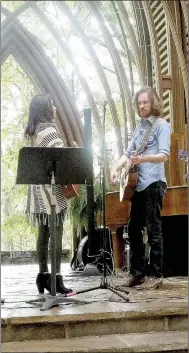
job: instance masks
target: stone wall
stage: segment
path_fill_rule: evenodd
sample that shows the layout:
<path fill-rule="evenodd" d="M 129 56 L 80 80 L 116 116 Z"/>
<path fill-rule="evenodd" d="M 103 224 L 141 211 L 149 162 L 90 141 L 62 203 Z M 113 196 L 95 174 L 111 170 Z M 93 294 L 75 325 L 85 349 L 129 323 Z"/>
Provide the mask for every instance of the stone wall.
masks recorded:
<path fill-rule="evenodd" d="M 37 255 L 36 251 L 2 251 L 1 254 L 1 264 L 18 264 L 35 263 L 39 262 L 37 260 Z M 62 254 L 62 260 L 66 261 L 64 260 L 70 261 L 71 253 L 70 249 L 63 249 Z M 49 254 L 49 260 L 50 258 L 50 252 Z"/>

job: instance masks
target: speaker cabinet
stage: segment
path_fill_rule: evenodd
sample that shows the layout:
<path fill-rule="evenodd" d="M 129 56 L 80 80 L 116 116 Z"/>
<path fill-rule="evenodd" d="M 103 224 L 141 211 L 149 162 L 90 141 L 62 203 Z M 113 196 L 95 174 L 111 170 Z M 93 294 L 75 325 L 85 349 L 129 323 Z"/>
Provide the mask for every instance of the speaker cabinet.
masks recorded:
<path fill-rule="evenodd" d="M 164 276 L 188 276 L 188 215 L 179 215 L 177 216 L 167 216 L 162 217 L 162 227 L 164 246 L 163 245 L 164 250 L 163 265 L 163 272 Z"/>
<path fill-rule="evenodd" d="M 163 216 L 162 219 L 163 246 L 163 277 L 174 276 L 188 276 L 188 215 L 179 215 L 177 216 Z M 121 268 L 124 266 L 124 250 L 125 242 L 123 239 L 123 228 L 122 226 L 117 229 L 117 235 L 119 248 L 119 252 Z"/>

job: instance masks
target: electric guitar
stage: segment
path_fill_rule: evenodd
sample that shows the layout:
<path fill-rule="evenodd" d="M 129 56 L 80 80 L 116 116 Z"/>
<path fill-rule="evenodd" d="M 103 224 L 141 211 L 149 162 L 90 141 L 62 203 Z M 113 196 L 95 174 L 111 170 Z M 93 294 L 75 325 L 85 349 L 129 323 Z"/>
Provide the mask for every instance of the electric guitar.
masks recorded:
<path fill-rule="evenodd" d="M 132 200 L 131 199 L 134 193 L 135 188 L 137 183 L 138 167 L 137 165 L 132 165 L 131 162 L 129 162 L 125 164 L 120 173 L 120 201 L 128 200 Z M 133 155 L 135 154 L 136 156 L 136 152 L 135 151 L 131 154 Z"/>

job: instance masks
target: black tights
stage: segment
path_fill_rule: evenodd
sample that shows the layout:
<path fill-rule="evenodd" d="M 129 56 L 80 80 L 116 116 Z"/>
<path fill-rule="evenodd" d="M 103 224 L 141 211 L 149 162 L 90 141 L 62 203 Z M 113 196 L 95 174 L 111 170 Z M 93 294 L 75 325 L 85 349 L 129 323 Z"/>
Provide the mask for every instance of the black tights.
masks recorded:
<path fill-rule="evenodd" d="M 48 272 L 48 247 L 50 235 L 50 228 L 48 225 L 40 224 L 38 230 L 37 249 L 37 253 L 39 265 L 39 272 L 41 273 Z M 61 221 L 59 225 L 59 226 L 56 227 L 56 273 L 60 273 L 61 267 L 62 247 L 62 246 L 63 225 Z"/>

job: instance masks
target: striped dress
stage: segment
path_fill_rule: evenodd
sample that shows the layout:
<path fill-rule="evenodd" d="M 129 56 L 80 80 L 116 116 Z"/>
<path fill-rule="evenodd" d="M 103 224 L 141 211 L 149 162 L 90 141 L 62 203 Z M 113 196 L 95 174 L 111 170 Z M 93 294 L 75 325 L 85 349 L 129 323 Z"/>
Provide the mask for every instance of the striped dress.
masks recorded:
<path fill-rule="evenodd" d="M 28 192 L 26 210 L 26 214 L 28 218 L 32 223 L 37 225 L 42 222 L 44 225 L 49 223 L 49 216 L 51 212 L 51 186 L 46 184 L 47 185 L 28 185 Z M 55 124 L 51 123 L 40 123 L 37 128 L 33 140 L 33 147 L 64 147 L 64 144 L 57 131 Z M 63 194 L 62 189 L 60 185 L 55 185 L 56 209 L 56 215 L 57 227 L 61 221 L 63 222 L 66 213 L 67 207 L 67 200 Z"/>

